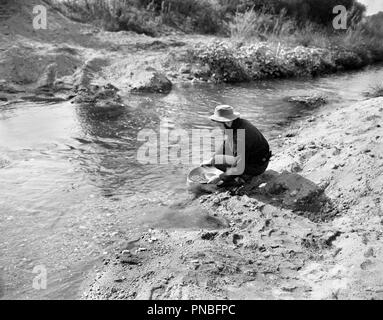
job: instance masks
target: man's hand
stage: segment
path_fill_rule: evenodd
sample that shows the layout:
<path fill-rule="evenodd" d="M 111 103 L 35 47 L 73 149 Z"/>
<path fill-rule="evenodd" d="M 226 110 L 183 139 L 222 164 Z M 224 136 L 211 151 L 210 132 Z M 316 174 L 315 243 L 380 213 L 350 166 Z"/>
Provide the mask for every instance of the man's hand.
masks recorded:
<path fill-rule="evenodd" d="M 213 160 L 213 158 L 212 158 L 207 161 L 201 163 L 200 166 L 201 167 L 208 166 L 212 166 Z"/>
<path fill-rule="evenodd" d="M 217 184 L 220 180 L 221 182 L 221 178 L 220 175 L 216 175 L 214 176 L 207 181 L 207 184 Z"/>

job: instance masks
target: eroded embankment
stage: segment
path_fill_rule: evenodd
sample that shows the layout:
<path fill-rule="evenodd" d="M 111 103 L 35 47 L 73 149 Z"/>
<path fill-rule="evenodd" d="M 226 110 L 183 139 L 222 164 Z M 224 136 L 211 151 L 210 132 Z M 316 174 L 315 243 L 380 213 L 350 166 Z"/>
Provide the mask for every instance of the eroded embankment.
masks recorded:
<path fill-rule="evenodd" d="M 383 278 L 380 271 L 383 267 L 382 228 L 383 151 L 381 121 L 383 114 L 383 98 L 377 98 L 333 110 L 328 106 L 316 116 L 315 121 L 297 124 L 286 134 L 284 142 L 273 159 L 268 172 L 247 185 L 202 196 L 190 202 L 197 214 L 206 210 L 217 227 L 212 230 L 172 230 L 152 229 L 139 235 L 135 243 L 130 242 L 116 250 L 115 254 L 104 261 L 105 269 L 96 275 L 82 297 L 90 299 L 252 299 L 297 298 L 312 299 L 383 298 Z"/>
<path fill-rule="evenodd" d="M 78 98 L 115 106 L 123 95 L 138 91 L 166 93 L 171 90 L 173 81 L 194 80 L 190 74 L 178 72 L 187 55 L 187 48 L 192 47 L 194 42 L 203 41 L 204 37 L 189 36 L 187 44 L 180 35 L 154 38 L 137 34 L 133 32 L 105 32 L 93 26 L 71 21 L 52 8 L 48 6 L 47 29 L 35 30 L 32 25 L 34 5 L 48 5 L 40 0 L 25 1 L 16 0 L 1 8 L 3 17 L 0 22 L 0 100 L 3 105 L 20 101 L 57 102 Z M 104 92 L 112 87 L 117 88 L 113 95 Z"/>

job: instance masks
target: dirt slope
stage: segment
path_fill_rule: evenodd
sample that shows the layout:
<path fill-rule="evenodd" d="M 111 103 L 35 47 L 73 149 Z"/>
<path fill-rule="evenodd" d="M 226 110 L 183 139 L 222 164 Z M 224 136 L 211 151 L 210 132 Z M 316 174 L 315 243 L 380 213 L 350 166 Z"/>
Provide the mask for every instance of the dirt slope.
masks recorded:
<path fill-rule="evenodd" d="M 78 88 L 82 87 L 88 90 L 94 90 L 94 86 L 103 86 L 110 84 L 119 89 L 121 95 L 128 94 L 137 87 L 151 90 L 150 85 L 161 93 L 162 85 L 169 89 L 169 77 L 172 82 L 191 80 L 190 75 L 183 75 L 178 72 L 187 56 L 187 50 L 199 41 L 208 42 L 214 38 L 199 36 L 189 36 L 187 43 L 180 35 L 175 35 L 157 38 L 153 38 L 131 32 L 106 32 L 92 26 L 71 21 L 42 1 L 38 0 L 27 1 L 23 0 L 14 0 L 1 5 L 0 18 L 0 90 L 4 100 L 26 99 L 31 96 L 41 100 L 56 96 L 65 100 L 70 100 Z M 46 30 L 34 30 L 32 22 L 34 17 L 32 8 L 37 5 L 44 5 L 47 9 L 48 24 Z"/>

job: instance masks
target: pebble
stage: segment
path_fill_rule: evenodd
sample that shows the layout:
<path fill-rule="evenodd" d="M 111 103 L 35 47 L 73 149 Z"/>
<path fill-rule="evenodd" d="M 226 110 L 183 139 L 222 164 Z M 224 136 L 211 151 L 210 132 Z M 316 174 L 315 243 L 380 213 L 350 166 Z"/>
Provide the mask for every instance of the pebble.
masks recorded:
<path fill-rule="evenodd" d="M 375 255 L 374 256 L 374 251 L 372 247 L 371 247 L 364 253 L 364 257 L 368 258 L 369 257 L 374 257 Z"/>
<path fill-rule="evenodd" d="M 205 232 L 201 235 L 201 239 L 206 240 L 212 240 L 217 236 L 218 232 L 216 231 L 210 231 L 212 232 L 208 231 L 210 232 Z"/>
<path fill-rule="evenodd" d="M 297 287 L 292 285 L 286 285 L 281 287 L 282 290 L 287 292 L 291 292 L 297 289 Z"/>
<path fill-rule="evenodd" d="M 247 269 L 249 270 L 245 270 L 244 273 L 249 276 L 256 276 L 256 271 L 255 270 Z"/>

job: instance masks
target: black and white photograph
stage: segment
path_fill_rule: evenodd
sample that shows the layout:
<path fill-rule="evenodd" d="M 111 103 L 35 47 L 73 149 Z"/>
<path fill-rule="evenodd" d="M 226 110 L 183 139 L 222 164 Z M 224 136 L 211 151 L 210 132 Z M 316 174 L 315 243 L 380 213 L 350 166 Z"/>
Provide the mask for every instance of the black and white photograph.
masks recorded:
<path fill-rule="evenodd" d="M 242 320 L 246 300 L 383 300 L 383 0 L 0 0 L 0 300 L 121 300 L 135 304 L 145 319 L 178 318 L 212 315 Z"/>

